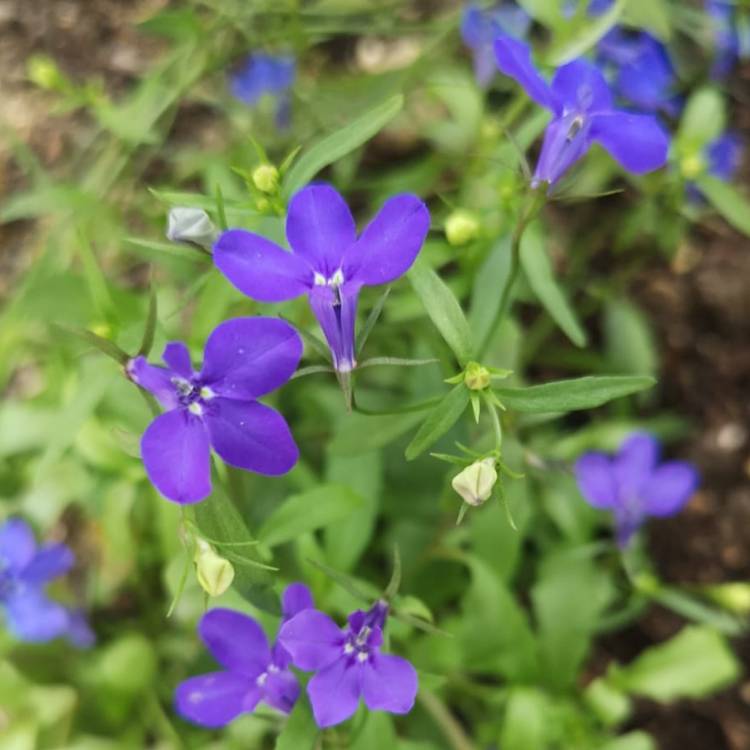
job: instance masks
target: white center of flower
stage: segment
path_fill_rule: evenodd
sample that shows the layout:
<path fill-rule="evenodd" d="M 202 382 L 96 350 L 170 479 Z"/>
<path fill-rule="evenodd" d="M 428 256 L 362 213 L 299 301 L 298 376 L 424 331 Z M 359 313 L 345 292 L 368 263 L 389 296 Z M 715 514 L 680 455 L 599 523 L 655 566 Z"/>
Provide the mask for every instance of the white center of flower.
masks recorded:
<path fill-rule="evenodd" d="M 193 414 L 199 416 L 203 415 L 203 409 L 199 402 L 193 402 L 188 406 L 188 410 Z"/>
<path fill-rule="evenodd" d="M 207 386 L 203 386 L 200 391 L 200 398 L 204 400 L 209 400 L 215 397 L 215 394 L 211 388 Z"/>
<path fill-rule="evenodd" d="M 256 680 L 256 684 L 258 687 L 262 687 L 265 685 L 268 676 L 266 672 L 265 672 L 258 676 Z"/>
<path fill-rule="evenodd" d="M 344 654 L 349 655 L 353 653 L 355 649 L 354 650 L 354 646 L 351 643 L 347 642 L 344 647 L 343 652 L 344 650 Z"/>
<path fill-rule="evenodd" d="M 335 288 L 340 287 L 345 281 L 343 273 L 341 269 L 338 269 L 330 278 L 326 278 L 324 275 L 317 272 L 314 273 L 314 284 L 317 286 L 327 286 Z"/>
<path fill-rule="evenodd" d="M 357 654 L 357 660 L 362 663 L 368 660 L 369 656 L 367 652 L 366 651 L 362 651 Z"/>

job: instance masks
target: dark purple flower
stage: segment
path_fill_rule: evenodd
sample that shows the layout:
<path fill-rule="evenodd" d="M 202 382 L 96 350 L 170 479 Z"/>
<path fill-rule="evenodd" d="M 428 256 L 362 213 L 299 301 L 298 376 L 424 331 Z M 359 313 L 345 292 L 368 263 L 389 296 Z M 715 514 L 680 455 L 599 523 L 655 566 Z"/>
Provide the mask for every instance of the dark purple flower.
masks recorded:
<path fill-rule="evenodd" d="M 283 385 L 294 373 L 302 353 L 302 343 L 296 331 L 283 320 L 256 317 L 230 319 L 213 330 L 206 343 L 202 371 L 193 371 L 188 348 L 181 342 L 169 342 L 163 353 L 164 367 L 149 364 L 143 356 L 128 362 L 127 373 L 134 382 L 154 395 L 167 411 L 149 425 L 141 441 L 141 453 L 149 479 L 165 497 L 179 503 L 195 503 L 211 493 L 210 448 L 232 466 L 268 475 L 284 474 L 293 467 L 298 457 L 298 451 L 285 420 L 278 412 L 260 403 L 255 399 Z"/>
<path fill-rule="evenodd" d="M 531 19 L 527 12 L 513 0 L 504 0 L 491 9 L 484 9 L 472 4 L 467 5 L 463 12 L 460 30 L 463 41 L 472 51 L 476 79 L 481 86 L 485 86 L 490 82 L 496 71 L 494 58 L 493 43 L 496 37 L 504 33 L 517 38 L 525 37 L 531 25 Z"/>
<path fill-rule="evenodd" d="M 736 132 L 727 131 L 706 146 L 705 153 L 708 164 L 708 173 L 719 179 L 727 182 L 731 180 L 739 168 L 742 160 L 742 153 L 743 149 L 741 137 Z"/>
<path fill-rule="evenodd" d="M 698 472 L 688 462 L 672 461 L 659 464 L 660 445 L 655 438 L 645 433 L 635 433 L 624 441 L 617 454 L 611 457 L 601 453 L 589 452 L 580 457 L 574 467 L 579 488 L 587 502 L 594 507 L 611 511 L 615 519 L 617 540 L 621 547 L 625 547 L 633 535 L 649 516 L 661 517 L 674 515 L 682 509 L 697 488 L 699 480 Z"/>
<path fill-rule="evenodd" d="M 711 74 L 714 79 L 723 79 L 729 75 L 737 62 L 741 51 L 741 40 L 737 25 L 737 3 L 726 0 L 706 0 L 705 5 L 713 31 L 714 58 L 711 69 Z"/>
<path fill-rule="evenodd" d="M 71 612 L 62 605 L 48 598 L 44 590 L 46 585 L 53 579 L 65 574 L 73 565 L 74 557 L 69 547 L 60 543 L 47 544 L 37 547 L 33 532 L 27 523 L 20 519 L 9 519 L 0 528 L 0 605 L 4 609 L 8 628 L 20 640 L 32 642 L 45 642 L 57 637 L 68 636 L 75 642 L 75 625 Z"/>
<path fill-rule="evenodd" d="M 291 656 L 292 662 L 299 669 L 317 672 L 308 683 L 307 689 L 316 722 L 321 729 L 343 722 L 355 713 L 362 697 L 368 709 L 404 714 L 412 710 L 418 687 L 417 672 L 405 658 L 380 653 L 388 605 L 380 600 L 367 612 L 357 610 L 348 617 L 348 627 L 341 629 L 324 613 L 313 609 L 305 610 L 283 625 L 279 633 L 279 640 Z"/>
<path fill-rule="evenodd" d="M 654 117 L 634 114 L 614 109 L 611 92 L 602 75 L 594 65 L 581 59 L 570 62 L 557 70 L 550 85 L 544 80 L 533 65 L 529 46 L 506 35 L 495 40 L 495 51 L 500 70 L 516 80 L 536 103 L 552 111 L 554 117 L 546 129 L 542 148 L 531 186 L 536 187 L 543 183 L 553 184 L 598 141 L 626 170 L 638 174 L 649 172 L 662 166 L 666 161 L 669 144 L 668 137 Z"/>
<path fill-rule="evenodd" d="M 198 628 L 201 639 L 223 670 L 191 678 L 181 683 L 174 694 L 176 711 L 185 718 L 200 725 L 211 728 L 224 726 L 243 712 L 252 712 L 261 701 L 285 714 L 290 712 L 299 694 L 299 686 L 296 678 L 289 668 L 290 656 L 278 642 L 271 648 L 262 628 L 253 618 L 233 610 L 219 608 L 208 611 L 201 619 Z M 283 622 L 313 606 L 312 596 L 304 584 L 296 583 L 287 587 L 282 598 Z"/>
<path fill-rule="evenodd" d="M 232 93 L 235 97 L 249 106 L 253 106 L 265 95 L 277 97 L 277 124 L 283 127 L 288 125 L 290 102 L 288 92 L 294 81 L 296 70 L 294 58 L 287 56 L 278 56 L 263 54 L 255 54 L 247 57 L 239 69 L 230 77 L 230 85 Z"/>
<path fill-rule="evenodd" d="M 241 292 L 260 302 L 280 302 L 307 293 L 310 304 L 328 342 L 336 371 L 348 372 L 356 366 L 355 349 L 355 322 L 359 292 L 362 286 L 389 283 L 404 274 L 415 260 L 429 229 L 429 211 L 415 195 L 403 194 L 390 198 L 358 238 L 353 217 L 345 201 L 332 186 L 315 183 L 297 192 L 290 201 L 286 223 L 286 235 L 293 252 L 288 252 L 262 236 L 240 229 L 230 229 L 222 234 L 214 247 L 214 260 L 219 269 Z"/>

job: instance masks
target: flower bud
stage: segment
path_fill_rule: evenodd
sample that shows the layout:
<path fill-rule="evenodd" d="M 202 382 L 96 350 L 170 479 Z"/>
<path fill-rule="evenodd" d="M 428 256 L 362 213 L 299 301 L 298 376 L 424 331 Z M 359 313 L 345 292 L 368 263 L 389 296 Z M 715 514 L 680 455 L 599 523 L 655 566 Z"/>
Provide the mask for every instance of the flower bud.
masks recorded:
<path fill-rule="evenodd" d="M 450 214 L 447 218 L 445 224 L 445 231 L 446 237 L 450 245 L 455 246 L 459 246 L 464 245 L 477 238 L 480 229 L 480 225 L 476 216 L 472 213 L 462 209 L 458 209 Z"/>
<path fill-rule="evenodd" d="M 487 368 L 475 362 L 470 362 L 466 367 L 464 373 L 464 384 L 471 390 L 477 391 L 485 389 L 490 384 L 491 378 L 491 373 Z"/>
<path fill-rule="evenodd" d="M 750 611 L 750 584 L 743 582 L 729 582 L 708 587 L 705 591 L 708 596 L 715 602 L 724 608 L 738 615 L 747 615 Z"/>
<path fill-rule="evenodd" d="M 480 506 L 489 499 L 498 477 L 494 458 L 485 458 L 470 465 L 454 477 L 451 484 L 454 490 L 461 496 L 465 503 L 472 506 Z"/>
<path fill-rule="evenodd" d="M 691 180 L 697 178 L 705 171 L 706 167 L 705 161 L 700 153 L 693 153 L 685 156 L 680 163 L 680 168 L 685 179 Z"/>
<path fill-rule="evenodd" d="M 169 240 L 175 242 L 190 242 L 210 251 L 218 234 L 216 228 L 206 212 L 202 209 L 185 207 L 174 207 L 168 212 L 168 225 L 166 235 Z"/>
<path fill-rule="evenodd" d="M 252 174 L 252 179 L 253 183 L 258 190 L 264 193 L 271 194 L 275 193 L 278 187 L 279 177 L 279 172 L 275 166 L 267 164 L 262 164 L 255 169 Z"/>
<path fill-rule="evenodd" d="M 194 559 L 198 581 L 203 589 L 209 596 L 216 597 L 224 593 L 232 583 L 235 573 L 233 566 L 229 561 L 221 557 L 204 541 L 199 539 L 197 542 L 198 546 Z"/>
<path fill-rule="evenodd" d="M 27 73 L 30 80 L 39 87 L 46 90 L 59 90 L 64 87 L 65 81 L 55 62 L 51 58 L 39 55 L 31 58 L 27 64 Z"/>

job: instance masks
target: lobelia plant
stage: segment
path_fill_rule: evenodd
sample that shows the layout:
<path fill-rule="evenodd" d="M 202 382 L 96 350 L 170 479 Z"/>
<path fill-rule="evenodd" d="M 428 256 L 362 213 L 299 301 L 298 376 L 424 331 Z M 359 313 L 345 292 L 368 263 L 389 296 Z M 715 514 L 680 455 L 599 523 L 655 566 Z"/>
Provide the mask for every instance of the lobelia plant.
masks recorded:
<path fill-rule="evenodd" d="M 294 58 L 290 56 L 257 53 L 248 56 L 230 78 L 230 88 L 233 96 L 248 106 L 255 106 L 266 95 L 276 98 L 276 122 L 279 127 L 287 127 L 289 123 L 291 101 L 289 91 L 293 85 L 296 73 L 296 66 Z"/>

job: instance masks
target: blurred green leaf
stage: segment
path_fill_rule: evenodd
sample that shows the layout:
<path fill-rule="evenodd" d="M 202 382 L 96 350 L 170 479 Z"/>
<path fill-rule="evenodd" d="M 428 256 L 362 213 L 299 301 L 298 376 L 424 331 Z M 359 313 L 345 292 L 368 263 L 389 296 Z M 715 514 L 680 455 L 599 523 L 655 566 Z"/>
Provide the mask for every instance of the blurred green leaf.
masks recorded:
<path fill-rule="evenodd" d="M 695 179 L 695 183 L 701 192 L 721 215 L 735 228 L 750 237 L 750 200 L 734 186 L 708 174 L 704 174 Z"/>
<path fill-rule="evenodd" d="M 655 741 L 648 733 L 641 731 L 634 731 L 616 738 L 598 747 L 597 750 L 657 750 L 657 746 Z"/>
<path fill-rule="evenodd" d="M 308 701 L 305 696 L 301 695 L 285 724 L 275 743 L 275 750 L 311 750 L 317 743 L 319 732 L 314 720 Z"/>
<path fill-rule="evenodd" d="M 664 42 L 668 42 L 672 35 L 672 18 L 668 0 L 628 0 L 624 15 L 624 19 L 627 23 L 650 32 Z"/>
<path fill-rule="evenodd" d="M 409 413 L 379 416 L 371 416 L 355 413 L 344 422 L 329 445 L 329 449 L 332 455 L 353 456 L 368 452 L 382 447 L 390 443 L 408 431 L 424 418 L 423 412 L 413 412 Z"/>
<path fill-rule="evenodd" d="M 713 87 L 704 87 L 691 94 L 686 105 L 681 118 L 677 139 L 683 147 L 689 144 L 693 148 L 702 149 L 724 132 L 726 124 L 725 101 L 719 90 Z"/>
<path fill-rule="evenodd" d="M 654 375 L 658 367 L 658 353 L 653 334 L 646 317 L 639 309 L 623 298 L 614 298 L 606 300 L 604 314 L 604 328 L 608 363 L 614 371 L 630 374 Z"/>
<path fill-rule="evenodd" d="M 464 412 L 469 402 L 470 392 L 462 381 L 448 392 L 433 410 L 429 414 L 406 449 L 405 456 L 408 461 L 413 460 L 426 450 L 451 428 L 458 420 Z"/>
<path fill-rule="evenodd" d="M 500 747 L 515 750 L 546 750 L 549 746 L 549 714 L 550 708 L 548 699 L 541 691 L 528 687 L 513 687 L 507 701 L 500 739 Z"/>

